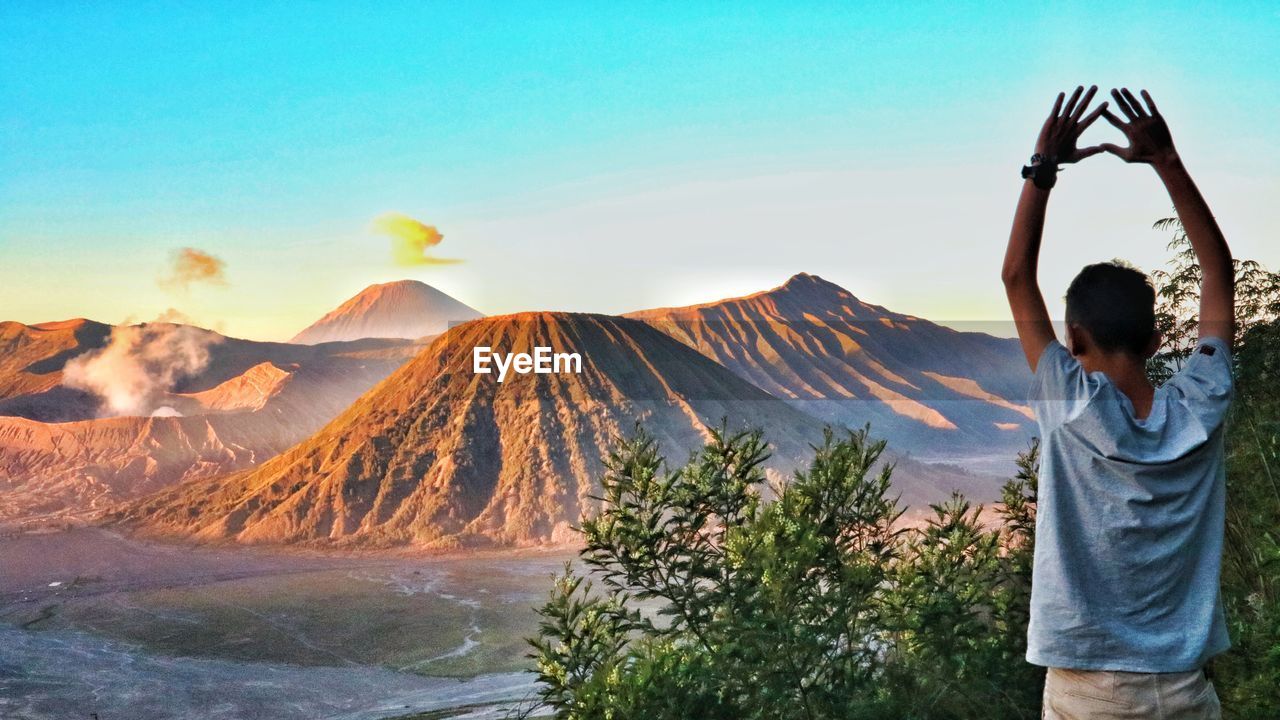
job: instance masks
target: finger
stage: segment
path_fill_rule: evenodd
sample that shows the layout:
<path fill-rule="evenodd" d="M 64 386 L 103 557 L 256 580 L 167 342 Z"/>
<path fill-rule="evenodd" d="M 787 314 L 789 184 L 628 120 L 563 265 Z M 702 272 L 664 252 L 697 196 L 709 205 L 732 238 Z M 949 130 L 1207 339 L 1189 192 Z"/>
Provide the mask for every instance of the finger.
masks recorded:
<path fill-rule="evenodd" d="M 1097 146 L 1107 153 L 1114 155 L 1124 160 L 1128 161 L 1129 152 L 1129 148 L 1125 147 L 1121 147 L 1117 145 L 1109 143 L 1104 143 Z"/>
<path fill-rule="evenodd" d="M 1080 97 L 1084 89 L 1083 86 L 1077 86 L 1063 110 L 1063 116 L 1071 116 L 1076 104 Z"/>
<path fill-rule="evenodd" d="M 1145 89 L 1141 90 L 1141 95 L 1146 102 L 1152 116 L 1160 116 L 1160 113 L 1156 105 L 1148 92 Z"/>
<path fill-rule="evenodd" d="M 1097 91 L 1097 86 L 1093 85 L 1088 90 L 1080 102 L 1076 107 L 1071 116 L 1072 122 L 1079 122 L 1080 118 L 1084 113 L 1088 106 L 1092 101 Z"/>
<path fill-rule="evenodd" d="M 1100 117 L 1101 117 L 1108 107 L 1108 103 L 1105 101 L 1100 105 L 1080 122 L 1077 127 L 1077 133 L 1081 133 L 1094 123 Z"/>
<path fill-rule="evenodd" d="M 1104 148 L 1100 145 L 1089 147 L 1078 149 L 1072 161 L 1076 162 L 1100 153 L 1104 151 Z"/>
<path fill-rule="evenodd" d="M 1111 124 L 1122 131 L 1126 131 L 1127 127 L 1125 123 L 1108 109 L 1105 104 L 1098 109 L 1101 113 L 1102 117 L 1106 118 Z"/>
<path fill-rule="evenodd" d="M 1127 101 L 1123 96 L 1118 89 L 1112 88 L 1111 94 L 1117 106 L 1126 117 L 1131 121 L 1135 120 L 1136 116 L 1130 107 L 1128 107 Z"/>
<path fill-rule="evenodd" d="M 1130 106 L 1138 117 L 1146 117 L 1146 113 L 1137 99 L 1127 88 L 1122 88 L 1121 91 Z"/>
<path fill-rule="evenodd" d="M 1131 122 L 1138 118 L 1138 114 L 1133 112 L 1133 108 L 1130 108 L 1128 99 L 1120 92 L 1119 88 L 1111 88 L 1111 99 L 1115 100 L 1117 108 L 1120 108 L 1121 113 L 1124 113 L 1124 117 Z"/>
<path fill-rule="evenodd" d="M 1051 111 L 1050 118 L 1056 118 L 1059 114 L 1062 107 L 1065 96 L 1065 93 L 1060 92 L 1057 97 Z"/>

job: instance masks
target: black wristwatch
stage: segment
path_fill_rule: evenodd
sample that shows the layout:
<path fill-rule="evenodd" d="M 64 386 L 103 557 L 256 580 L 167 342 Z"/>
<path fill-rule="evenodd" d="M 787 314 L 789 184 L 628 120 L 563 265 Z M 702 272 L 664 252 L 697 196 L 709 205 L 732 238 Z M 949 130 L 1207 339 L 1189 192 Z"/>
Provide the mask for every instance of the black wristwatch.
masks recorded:
<path fill-rule="evenodd" d="M 1057 179 L 1058 165 L 1053 158 L 1038 153 L 1031 155 L 1030 164 L 1022 167 L 1021 174 L 1022 179 L 1031 179 L 1037 188 L 1047 190 L 1053 188 Z"/>

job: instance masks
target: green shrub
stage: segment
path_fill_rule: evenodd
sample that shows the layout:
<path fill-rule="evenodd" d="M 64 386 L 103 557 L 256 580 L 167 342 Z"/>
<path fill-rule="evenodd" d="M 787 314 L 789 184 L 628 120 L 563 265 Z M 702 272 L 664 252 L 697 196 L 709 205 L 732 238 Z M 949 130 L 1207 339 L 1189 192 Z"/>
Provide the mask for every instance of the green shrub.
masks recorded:
<path fill-rule="evenodd" d="M 920 528 L 902 528 L 901 511 L 891 491 L 892 466 L 879 462 L 885 443 L 871 440 L 866 429 L 839 437 L 829 432 L 810 464 L 767 503 L 761 500 L 767 449 L 759 433 L 721 431 L 685 466 L 668 472 L 653 439 L 641 432 L 610 454 L 603 483 L 603 512 L 583 524 L 582 563 L 594 586 L 568 567 L 543 608 L 540 636 L 532 641 L 544 705 L 561 718 L 872 718 L 895 717 L 946 718 L 1037 717 L 1041 673 L 1023 661 L 1034 506 L 1034 448 L 1022 458 L 1023 473 L 1007 486 L 1003 522 L 991 529 L 977 508 L 958 496 L 932 508 L 933 514 Z"/>
<path fill-rule="evenodd" d="M 1244 334 L 1236 354 L 1237 390 L 1227 427 L 1227 514 L 1222 581 L 1223 602 L 1234 647 L 1211 663 L 1210 670 L 1228 718 L 1271 720 L 1280 716 L 1280 613 L 1280 321 L 1254 327 Z"/>

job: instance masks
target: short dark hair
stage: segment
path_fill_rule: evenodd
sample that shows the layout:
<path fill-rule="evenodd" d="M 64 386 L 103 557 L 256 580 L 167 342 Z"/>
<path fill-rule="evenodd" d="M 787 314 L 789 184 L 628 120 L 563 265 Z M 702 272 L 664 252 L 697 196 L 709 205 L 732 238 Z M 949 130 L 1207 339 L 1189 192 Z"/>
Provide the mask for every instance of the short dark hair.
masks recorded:
<path fill-rule="evenodd" d="M 1066 321 L 1088 331 L 1099 348 L 1105 351 L 1125 351 L 1138 356 L 1145 356 L 1156 330 L 1155 315 L 1155 291 L 1147 276 L 1133 267 L 1120 261 L 1087 265 L 1072 281 L 1066 294 Z"/>

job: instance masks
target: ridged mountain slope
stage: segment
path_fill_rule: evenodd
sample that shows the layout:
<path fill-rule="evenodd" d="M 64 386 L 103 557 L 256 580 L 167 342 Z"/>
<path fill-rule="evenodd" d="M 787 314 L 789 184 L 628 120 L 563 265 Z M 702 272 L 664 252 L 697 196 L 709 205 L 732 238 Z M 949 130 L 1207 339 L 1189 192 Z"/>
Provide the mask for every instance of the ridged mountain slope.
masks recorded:
<path fill-rule="evenodd" d="M 0 321 L 0 415 L 19 415 L 47 420 L 77 419 L 92 415 L 96 403 L 87 393 L 62 386 L 62 370 L 68 359 L 106 345 L 113 326 L 84 319 L 75 319 L 29 325 L 11 321 Z"/>
<path fill-rule="evenodd" d="M 133 506 L 122 518 L 151 533 L 251 543 L 298 543 L 349 546 L 411 545 L 430 548 L 494 543 L 520 545 L 563 539 L 593 502 L 604 455 L 618 435 L 631 433 L 637 420 L 655 435 L 667 456 L 677 462 L 708 439 L 707 428 L 728 417 L 731 425 L 761 427 L 776 451 L 769 468 L 776 479 L 786 475 L 821 436 L 821 425 L 666 335 L 641 322 L 602 315 L 529 313 L 478 320 L 451 330 L 310 439 L 252 471 L 179 487 Z M 500 384 L 494 374 L 474 374 L 472 353 L 475 346 L 527 352 L 538 346 L 582 354 L 582 373 L 510 375 Z M 898 476 L 907 489 L 916 484 L 934 498 L 956 479 L 937 469 L 909 462 Z"/>
<path fill-rule="evenodd" d="M 859 426 L 870 421 L 876 434 L 889 439 L 892 447 L 926 456 L 956 458 L 981 452 L 1008 453 L 1023 447 L 1033 427 L 1031 413 L 1023 402 L 1031 377 L 1016 341 L 974 332 L 962 332 L 863 302 L 848 291 L 817 276 L 801 273 L 771 291 L 695 306 L 646 310 L 626 315 L 647 322 L 721 364 L 748 381 L 812 415 L 837 424 Z"/>

